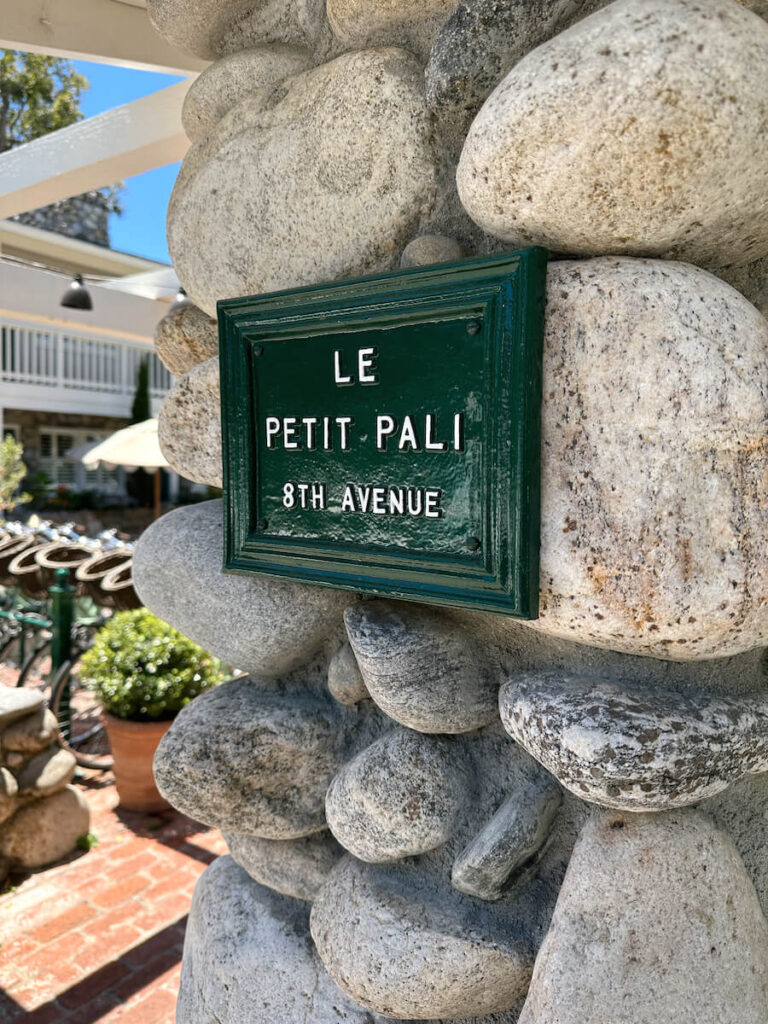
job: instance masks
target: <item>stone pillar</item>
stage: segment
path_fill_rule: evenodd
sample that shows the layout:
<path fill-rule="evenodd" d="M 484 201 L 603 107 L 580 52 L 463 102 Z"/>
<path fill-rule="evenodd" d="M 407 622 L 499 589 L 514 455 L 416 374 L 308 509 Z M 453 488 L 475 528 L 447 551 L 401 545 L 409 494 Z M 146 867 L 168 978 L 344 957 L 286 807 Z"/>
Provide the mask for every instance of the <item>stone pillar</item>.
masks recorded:
<path fill-rule="evenodd" d="M 141 538 L 134 561 L 135 586 L 152 611 L 245 673 L 185 708 L 157 752 L 157 783 L 174 806 L 224 831 L 231 851 L 202 876 L 189 917 L 178 1024 L 415 1020 L 542 1024 L 764 1024 L 768 1018 L 768 680 L 765 655 L 768 626 L 768 32 L 766 0 L 421 0 L 147 0 L 151 19 L 168 41 L 213 62 L 188 93 L 183 122 L 192 142 L 170 203 L 169 242 L 178 277 L 198 308 L 170 314 L 157 334 L 160 354 L 180 379 L 160 412 L 160 440 L 172 466 L 190 480 L 221 484 L 221 437 L 214 315 L 216 300 L 538 244 L 550 249 L 544 352 L 540 614 L 535 622 L 430 608 L 221 572 L 222 510 L 218 501 L 181 509 L 156 522 Z"/>

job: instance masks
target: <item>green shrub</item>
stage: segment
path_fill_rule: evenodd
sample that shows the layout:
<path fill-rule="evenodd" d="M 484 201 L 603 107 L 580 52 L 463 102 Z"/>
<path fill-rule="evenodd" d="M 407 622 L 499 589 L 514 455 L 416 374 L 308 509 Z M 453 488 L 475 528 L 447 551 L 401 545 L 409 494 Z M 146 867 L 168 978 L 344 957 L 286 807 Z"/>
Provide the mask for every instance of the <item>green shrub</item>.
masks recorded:
<path fill-rule="evenodd" d="M 81 658 L 81 676 L 86 685 L 97 694 L 105 710 L 117 718 L 135 721 L 166 720 L 173 718 L 191 699 L 214 686 L 225 677 L 221 664 L 198 646 L 145 609 L 116 613 L 97 634 L 94 644 Z"/>

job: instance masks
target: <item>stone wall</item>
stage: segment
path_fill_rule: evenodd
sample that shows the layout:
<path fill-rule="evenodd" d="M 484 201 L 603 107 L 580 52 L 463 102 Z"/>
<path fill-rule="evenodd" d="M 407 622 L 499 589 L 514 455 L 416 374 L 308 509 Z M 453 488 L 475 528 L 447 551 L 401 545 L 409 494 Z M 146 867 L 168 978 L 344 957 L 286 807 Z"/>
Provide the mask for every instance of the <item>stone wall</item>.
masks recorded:
<path fill-rule="evenodd" d="M 90 818 L 87 804 L 81 793 L 69 784 L 74 776 L 76 764 L 73 754 L 59 745 L 57 719 L 44 704 L 43 695 L 38 692 L 0 686 L 0 886 L 10 873 L 39 868 L 59 860 L 76 848 L 77 840 L 88 833 Z"/>
<path fill-rule="evenodd" d="M 114 209 L 114 202 L 101 191 L 93 190 L 83 194 L 58 201 L 47 206 L 16 215 L 10 219 L 20 223 L 100 246 L 109 247 L 110 243 L 109 230 L 109 215 Z"/>
<path fill-rule="evenodd" d="M 185 708 L 157 751 L 156 780 L 174 806 L 224 831 L 231 851 L 202 877 L 191 908 L 178 1013 L 179 1024 L 415 1020 L 543 1024 L 762 1024 L 768 1019 L 768 828 L 764 811 L 768 782 L 768 304 L 768 8 L 763 0 L 427 0 L 236 0 L 148 0 L 149 17 L 170 42 L 213 62 L 187 95 L 183 123 L 192 143 L 171 198 L 168 227 L 173 264 L 198 311 L 169 314 L 158 335 L 159 352 L 181 378 L 160 412 L 160 440 L 173 467 L 193 481 L 221 483 L 220 387 L 211 319 L 218 299 L 537 244 L 550 249 L 544 348 L 540 616 L 533 622 L 427 608 L 221 572 L 222 508 L 218 501 L 175 511 L 154 524 L 141 539 L 133 567 L 137 590 L 154 612 L 245 673 Z"/>

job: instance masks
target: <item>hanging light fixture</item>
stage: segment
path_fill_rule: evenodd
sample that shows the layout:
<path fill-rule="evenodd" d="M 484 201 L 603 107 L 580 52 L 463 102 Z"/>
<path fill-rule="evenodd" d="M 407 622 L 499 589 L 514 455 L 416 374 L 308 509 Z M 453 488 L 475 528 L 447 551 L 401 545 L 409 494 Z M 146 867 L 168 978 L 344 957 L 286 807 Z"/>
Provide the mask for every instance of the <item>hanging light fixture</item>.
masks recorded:
<path fill-rule="evenodd" d="M 91 296 L 83 281 L 82 275 L 78 273 L 74 277 L 72 281 L 66 290 L 60 302 L 61 307 L 83 310 L 92 310 L 93 306 Z"/>
<path fill-rule="evenodd" d="M 189 299 L 185 290 L 183 287 L 180 287 L 174 299 L 169 308 L 168 313 L 175 313 L 182 309 L 193 306 L 194 304 L 191 299 Z"/>

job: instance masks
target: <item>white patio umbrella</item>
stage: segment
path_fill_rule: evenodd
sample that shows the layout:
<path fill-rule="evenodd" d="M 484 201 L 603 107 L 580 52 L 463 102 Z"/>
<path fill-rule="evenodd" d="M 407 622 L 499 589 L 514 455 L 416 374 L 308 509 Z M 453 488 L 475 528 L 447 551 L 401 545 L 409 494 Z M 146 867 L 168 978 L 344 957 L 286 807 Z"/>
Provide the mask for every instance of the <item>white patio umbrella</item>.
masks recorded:
<path fill-rule="evenodd" d="M 153 418 L 119 430 L 93 447 L 82 456 L 81 461 L 85 466 L 93 466 L 101 463 L 108 467 L 121 466 L 130 471 L 140 468 L 155 471 L 155 518 L 160 516 L 160 470 L 169 466 L 160 448 L 157 435 L 158 421 Z"/>

